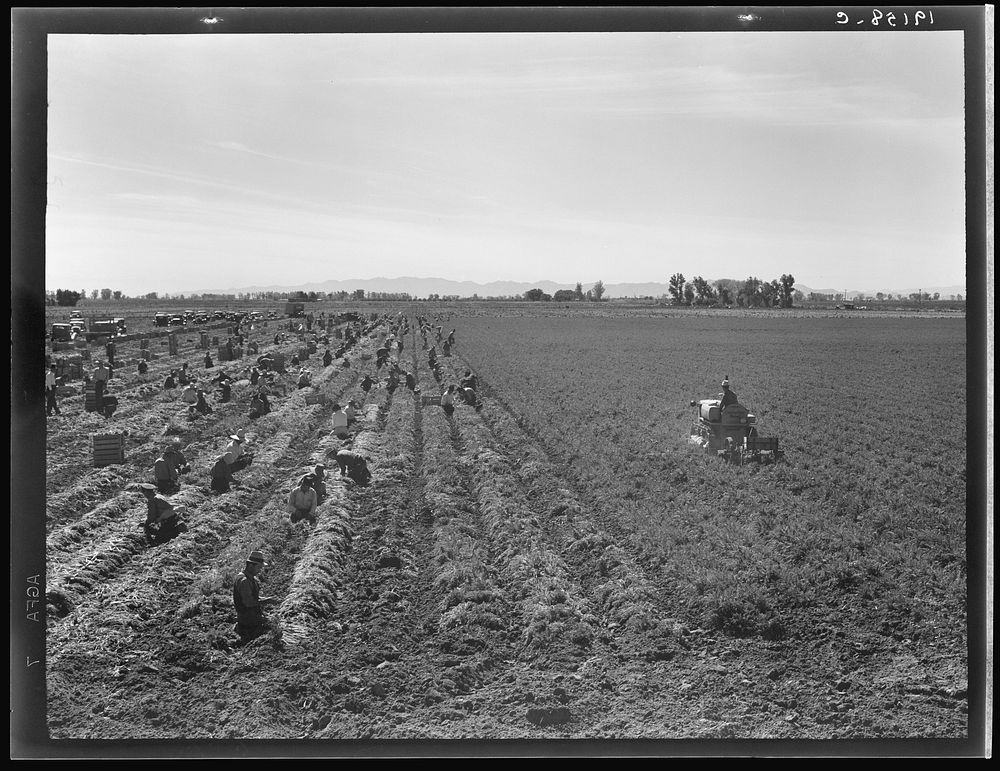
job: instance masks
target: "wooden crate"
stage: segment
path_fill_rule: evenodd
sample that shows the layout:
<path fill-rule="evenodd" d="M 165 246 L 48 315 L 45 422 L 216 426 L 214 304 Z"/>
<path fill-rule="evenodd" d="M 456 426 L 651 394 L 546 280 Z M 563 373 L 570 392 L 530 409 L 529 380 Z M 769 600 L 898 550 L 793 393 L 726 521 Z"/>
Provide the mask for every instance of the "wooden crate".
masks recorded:
<path fill-rule="evenodd" d="M 93 458 L 95 467 L 101 467 L 114 464 L 124 464 L 124 434 L 120 433 L 111 434 L 98 434 L 93 436 Z"/>
<path fill-rule="evenodd" d="M 327 397 L 325 393 L 311 393 L 306 395 L 305 399 L 306 405 L 319 404 L 325 404 L 327 400 Z"/>
<path fill-rule="evenodd" d="M 85 387 L 84 396 L 84 407 L 85 411 L 90 412 L 98 411 L 99 407 L 94 384 L 90 383 Z"/>
<path fill-rule="evenodd" d="M 441 404 L 441 395 L 425 395 L 421 397 L 421 402 L 422 406 L 429 406 L 427 405 L 440 406 Z"/>
<path fill-rule="evenodd" d="M 230 361 L 229 352 L 228 346 L 223 345 L 218 347 L 217 361 L 222 362 Z"/>

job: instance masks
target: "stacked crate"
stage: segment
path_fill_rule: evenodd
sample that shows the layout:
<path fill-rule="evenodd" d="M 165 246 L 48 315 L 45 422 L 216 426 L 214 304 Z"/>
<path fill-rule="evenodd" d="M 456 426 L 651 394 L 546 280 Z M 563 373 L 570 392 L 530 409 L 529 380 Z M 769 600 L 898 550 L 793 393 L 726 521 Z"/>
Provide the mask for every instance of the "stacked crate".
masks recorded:
<path fill-rule="evenodd" d="M 99 411 L 103 405 L 99 405 L 94 382 L 90 382 L 85 386 L 84 397 L 84 405 L 85 411 L 90 412 Z"/>
<path fill-rule="evenodd" d="M 95 467 L 100 467 L 124 463 L 124 433 L 112 433 L 110 434 L 97 434 L 93 436 L 93 461 Z"/>

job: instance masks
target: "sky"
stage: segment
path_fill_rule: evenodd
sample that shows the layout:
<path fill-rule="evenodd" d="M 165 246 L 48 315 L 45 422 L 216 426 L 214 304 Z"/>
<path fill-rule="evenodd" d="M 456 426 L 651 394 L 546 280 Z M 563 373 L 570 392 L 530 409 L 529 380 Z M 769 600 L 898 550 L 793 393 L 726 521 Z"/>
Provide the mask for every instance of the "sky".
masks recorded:
<path fill-rule="evenodd" d="M 49 35 L 46 248 L 46 289 L 118 289 L 130 295 L 399 276 L 438 277 L 470 281 L 665 282 L 677 271 L 688 277 L 772 279 L 789 272 L 810 288 L 884 289 L 965 284 L 964 99 L 962 32 L 897 32 L 292 34 L 284 35 Z"/>

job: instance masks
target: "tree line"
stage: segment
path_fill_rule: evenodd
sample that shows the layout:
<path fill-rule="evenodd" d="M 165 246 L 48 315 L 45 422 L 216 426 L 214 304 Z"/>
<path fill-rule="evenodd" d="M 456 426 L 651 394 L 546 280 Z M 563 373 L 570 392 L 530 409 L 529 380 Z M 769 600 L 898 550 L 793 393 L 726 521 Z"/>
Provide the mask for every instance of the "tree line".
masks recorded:
<path fill-rule="evenodd" d="M 794 289 L 795 278 L 790 274 L 783 274 L 780 278 L 766 281 L 750 275 L 746 280 L 720 279 L 711 283 L 700 276 L 695 276 L 689 281 L 679 272 L 672 275 L 668 282 L 668 293 L 674 305 L 717 305 L 745 307 L 770 307 L 791 308 L 796 300 L 802 300 L 802 294 Z"/>
<path fill-rule="evenodd" d="M 548 301 L 563 302 L 584 301 L 601 302 L 606 290 L 602 280 L 598 280 L 591 288 L 584 292 L 581 282 L 577 282 L 574 289 L 558 290 L 551 296 L 539 288 L 534 288 L 525 292 L 523 296 L 526 301 Z"/>

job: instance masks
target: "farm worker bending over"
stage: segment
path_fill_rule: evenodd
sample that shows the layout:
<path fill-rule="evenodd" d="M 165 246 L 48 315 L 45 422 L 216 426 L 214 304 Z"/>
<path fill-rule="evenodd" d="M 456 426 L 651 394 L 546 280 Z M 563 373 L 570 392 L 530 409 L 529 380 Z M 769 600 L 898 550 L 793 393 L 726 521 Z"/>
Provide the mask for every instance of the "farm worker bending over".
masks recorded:
<path fill-rule="evenodd" d="M 369 375 L 365 375 L 365 376 L 361 382 L 361 387 L 367 394 L 375 383 L 375 382 Z"/>
<path fill-rule="evenodd" d="M 99 361 L 94 371 L 93 376 L 95 387 L 95 395 L 98 405 L 102 403 L 103 397 L 106 390 L 108 380 L 110 376 L 109 370 L 105 366 L 103 362 Z"/>
<path fill-rule="evenodd" d="M 174 437 L 168 446 L 164 451 L 163 458 L 175 468 L 178 473 L 184 473 L 190 470 L 189 464 L 180 449 L 180 438 Z"/>
<path fill-rule="evenodd" d="M 441 405 L 444 411 L 448 415 L 453 414 L 454 410 L 456 386 L 454 384 L 450 384 L 441 395 Z"/>
<path fill-rule="evenodd" d="M 153 467 L 156 490 L 160 493 L 167 494 L 175 492 L 179 489 L 178 472 L 176 468 L 164 458 L 165 454 L 157 458 Z"/>
<path fill-rule="evenodd" d="M 183 402 L 192 406 L 196 404 L 198 400 L 198 390 L 193 383 L 189 382 L 182 391 L 181 398 Z"/>
<path fill-rule="evenodd" d="M 233 589 L 233 602 L 237 617 L 236 630 L 240 637 L 242 643 L 246 643 L 260 635 L 269 628 L 269 622 L 262 610 L 262 605 L 273 602 L 273 597 L 260 597 L 260 588 L 257 576 L 263 568 L 268 566 L 261 551 L 255 550 L 248 555 L 244 569 L 236 578 Z"/>
<path fill-rule="evenodd" d="M 348 403 L 344 411 L 347 416 L 349 424 L 354 422 L 356 416 L 357 402 L 353 399 L 348 401 Z"/>
<path fill-rule="evenodd" d="M 228 462 L 226 453 L 218 456 L 211 470 L 211 489 L 215 492 L 222 493 L 226 493 L 230 491 L 230 486 L 233 482 L 232 471 Z"/>
<path fill-rule="evenodd" d="M 478 402 L 476 393 L 474 389 L 467 387 L 461 388 L 463 399 L 468 405 L 473 406 L 477 411 L 482 407 Z"/>
<path fill-rule="evenodd" d="M 344 449 L 340 450 L 336 453 L 336 458 L 340 471 L 341 476 L 346 475 L 358 484 L 363 486 L 368 484 L 371 480 L 371 474 L 368 468 L 366 459 L 361 455 L 352 451 Z"/>
<path fill-rule="evenodd" d="M 720 403 L 720 411 L 732 404 L 738 404 L 737 396 L 734 391 L 731 391 L 728 376 L 722 382 L 723 392 L 719 395 Z"/>
<path fill-rule="evenodd" d="M 145 533 L 151 544 L 158 542 L 162 543 L 187 530 L 186 526 L 180 522 L 178 515 L 182 507 L 174 508 L 170 502 L 161 495 L 157 494 L 155 485 L 149 484 L 141 484 L 140 488 L 147 501 L 147 515 L 143 526 Z"/>
<path fill-rule="evenodd" d="M 328 347 L 323 356 L 323 361 L 324 367 L 329 367 L 332 363 L 333 357 Z"/>
<path fill-rule="evenodd" d="M 467 369 L 464 376 L 460 382 L 461 388 L 470 388 L 474 390 L 478 389 L 478 377 L 472 373 L 472 371 Z"/>
<path fill-rule="evenodd" d="M 343 410 L 340 404 L 336 402 L 333 406 L 332 420 L 333 424 L 333 432 L 337 437 L 342 439 L 348 437 L 348 425 L 349 421 L 347 415 Z"/>
<path fill-rule="evenodd" d="M 288 510 L 290 514 L 290 520 L 293 524 L 305 518 L 312 524 L 316 524 L 315 513 L 317 502 L 317 494 L 311 485 L 315 478 L 312 474 L 305 474 L 299 481 L 299 485 L 290 494 L 288 501 Z"/>

